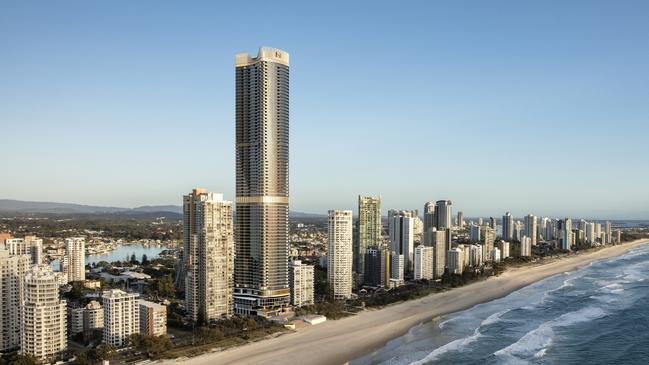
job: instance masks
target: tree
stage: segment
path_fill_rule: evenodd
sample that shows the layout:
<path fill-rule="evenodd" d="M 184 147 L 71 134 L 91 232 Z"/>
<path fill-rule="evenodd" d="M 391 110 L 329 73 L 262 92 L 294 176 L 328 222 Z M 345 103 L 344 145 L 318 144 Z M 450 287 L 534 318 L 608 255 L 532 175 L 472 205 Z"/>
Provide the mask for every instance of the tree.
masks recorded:
<path fill-rule="evenodd" d="M 148 265 L 149 263 L 149 262 L 148 258 L 146 254 L 144 254 L 143 253 L 142 258 L 141 264 L 144 265 Z"/>
<path fill-rule="evenodd" d="M 132 264 L 137 264 L 138 262 L 134 253 L 131 255 L 130 262 Z"/>
<path fill-rule="evenodd" d="M 114 356 L 115 350 L 113 347 L 105 345 L 101 345 L 97 347 L 84 352 L 78 355 L 75 360 L 74 364 L 83 365 L 94 365 L 104 360 L 110 360 Z"/>
<path fill-rule="evenodd" d="M 30 355 L 17 355 L 14 360 L 10 362 L 13 365 L 36 365 L 38 364 L 37 359 Z"/>
<path fill-rule="evenodd" d="M 141 352 L 147 355 L 147 357 L 156 359 L 161 357 L 165 352 L 172 348 L 172 344 L 170 340 L 165 336 L 146 336 L 139 334 L 135 334 L 130 337 L 131 345 Z"/>

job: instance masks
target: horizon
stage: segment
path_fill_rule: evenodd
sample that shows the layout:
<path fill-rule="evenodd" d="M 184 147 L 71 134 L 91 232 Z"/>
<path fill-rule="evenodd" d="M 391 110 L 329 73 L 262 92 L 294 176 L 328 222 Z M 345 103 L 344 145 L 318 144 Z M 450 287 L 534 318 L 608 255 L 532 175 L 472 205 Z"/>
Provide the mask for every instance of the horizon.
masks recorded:
<path fill-rule="evenodd" d="M 525 4 L 509 1 L 473 5 L 421 3 L 416 15 L 393 4 L 346 4 L 346 12 L 339 12 L 337 4 L 292 6 L 287 12 L 259 2 L 259 12 L 246 11 L 251 5 L 203 4 L 194 7 L 146 2 L 117 6 L 72 2 L 64 4 L 0 4 L 0 75 L 0 114 L 6 151 L 0 170 L 10 172 L 0 179 L 0 198 L 130 208 L 149 205 L 180 205 L 183 195 L 200 185 L 234 202 L 234 54 L 255 52 L 265 45 L 287 51 L 291 58 L 291 99 L 290 210 L 320 215 L 331 209 L 357 210 L 357 195 L 382 195 L 382 209 L 422 209 L 426 200 L 453 200 L 453 212 L 463 211 L 466 217 L 500 217 L 507 211 L 518 217 L 531 213 L 537 216 L 649 220 L 646 159 L 649 149 L 643 138 L 649 131 L 649 69 L 649 52 L 641 47 L 649 28 L 643 16 L 649 5 L 641 2 L 618 4 L 591 2 Z M 251 27 L 237 27 L 243 10 Z M 340 25 L 332 30 L 330 19 L 336 19 Z"/>

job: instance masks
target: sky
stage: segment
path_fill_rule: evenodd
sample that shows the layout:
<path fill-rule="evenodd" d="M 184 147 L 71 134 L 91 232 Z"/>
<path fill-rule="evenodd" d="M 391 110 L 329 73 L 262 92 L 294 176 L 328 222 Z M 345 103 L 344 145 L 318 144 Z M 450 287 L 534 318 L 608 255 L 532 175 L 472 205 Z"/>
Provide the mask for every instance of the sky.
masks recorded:
<path fill-rule="evenodd" d="M 312 4 L 300 1 L 184 2 L 138 1 L 2 1 L 0 9 L 0 198 L 132 207 L 143 205 L 181 204 L 182 196 L 197 186 L 224 193 L 227 200 L 234 200 L 234 54 L 245 52 L 255 55 L 260 46 L 278 47 L 290 53 L 290 208 L 296 211 L 323 213 L 330 209 L 356 209 L 358 195 L 381 195 L 384 209 L 422 209 L 425 201 L 447 199 L 467 216 L 499 216 L 504 213 L 620 219 L 625 218 L 649 219 L 649 148 L 646 140 L 649 132 L 649 2 L 643 1 L 325 1 Z"/>

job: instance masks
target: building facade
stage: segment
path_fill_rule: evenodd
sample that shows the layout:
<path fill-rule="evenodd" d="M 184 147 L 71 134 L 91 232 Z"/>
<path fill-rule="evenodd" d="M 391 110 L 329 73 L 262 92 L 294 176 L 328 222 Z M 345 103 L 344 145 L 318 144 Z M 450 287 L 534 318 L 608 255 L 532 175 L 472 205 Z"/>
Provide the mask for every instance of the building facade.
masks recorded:
<path fill-rule="evenodd" d="M 427 280 L 432 280 L 434 276 L 434 253 L 435 255 L 434 247 L 420 245 L 415 248 L 414 261 L 414 280 L 420 280 L 424 279 Z"/>
<path fill-rule="evenodd" d="M 81 237 L 76 237 L 74 238 L 65 238 L 65 250 L 64 269 L 67 274 L 68 282 L 81 281 L 85 281 L 85 239 Z"/>
<path fill-rule="evenodd" d="M 436 207 L 435 211 L 436 215 L 437 223 L 436 227 L 438 230 L 443 229 L 452 229 L 452 202 L 449 200 L 440 200 L 436 202 Z"/>
<path fill-rule="evenodd" d="M 128 338 L 134 334 L 138 334 L 140 329 L 139 306 L 139 294 L 135 293 L 128 293 L 118 289 L 103 291 L 102 302 L 104 313 L 103 343 L 118 348 L 125 347 L 128 343 Z"/>
<path fill-rule="evenodd" d="M 289 54 L 281 50 L 261 47 L 256 59 L 247 54 L 236 54 L 236 218 L 235 299 L 235 309 L 236 313 L 267 315 L 277 312 L 290 303 L 290 295 L 288 271 L 289 241 L 288 221 L 289 207 Z"/>
<path fill-rule="evenodd" d="M 353 258 L 352 241 L 352 211 L 346 210 L 330 210 L 328 213 L 328 270 L 327 269 L 328 279 L 335 299 L 346 299 L 351 297 L 352 289 L 352 262 Z"/>
<path fill-rule="evenodd" d="M 368 248 L 374 246 L 379 246 L 382 240 L 381 235 L 381 197 L 358 196 L 358 214 L 357 237 L 354 241 L 354 271 L 358 273 L 362 278 L 364 276 L 365 263 L 364 265 L 365 254 Z"/>
<path fill-rule="evenodd" d="M 0 321 L 0 352 L 5 352 L 20 347 L 21 315 L 21 305 L 24 283 L 24 277 L 30 267 L 31 263 L 30 255 L 13 255 L 7 250 L 0 250 L 0 313 L 2 316 L 2 321 Z"/>
<path fill-rule="evenodd" d="M 184 246 L 183 255 L 186 274 L 185 283 L 185 305 L 190 317 L 194 321 L 209 321 L 232 316 L 234 307 L 233 303 L 234 271 L 234 240 L 232 203 L 224 200 L 222 194 L 209 193 L 202 189 L 194 189 L 192 193 L 184 196 Z"/>
<path fill-rule="evenodd" d="M 24 279 L 24 287 L 21 305 L 21 342 L 20 355 L 30 355 L 40 360 L 52 359 L 67 348 L 67 318 L 66 301 L 60 299 L 59 290 L 59 283 L 51 268 L 47 265 L 34 265 L 26 273 Z"/>
<path fill-rule="evenodd" d="M 148 336 L 153 336 L 157 337 L 166 335 L 167 331 L 167 307 L 161 304 L 143 300 L 139 300 L 139 330 L 141 335 Z"/>
<path fill-rule="evenodd" d="M 414 250 L 414 219 L 409 211 L 398 211 L 393 213 L 389 219 L 390 250 L 398 255 L 402 255 L 404 263 L 403 267 L 404 271 L 404 274 L 412 271 Z"/>
<path fill-rule="evenodd" d="M 513 240 L 514 236 L 514 225 L 513 216 L 509 213 L 511 212 L 506 212 L 506 213 L 502 218 L 502 236 L 503 240 L 508 241 L 509 241 Z"/>
<path fill-rule="evenodd" d="M 289 268 L 289 280 L 291 288 L 291 305 L 299 307 L 314 304 L 314 266 L 302 263 L 300 260 L 290 261 Z"/>

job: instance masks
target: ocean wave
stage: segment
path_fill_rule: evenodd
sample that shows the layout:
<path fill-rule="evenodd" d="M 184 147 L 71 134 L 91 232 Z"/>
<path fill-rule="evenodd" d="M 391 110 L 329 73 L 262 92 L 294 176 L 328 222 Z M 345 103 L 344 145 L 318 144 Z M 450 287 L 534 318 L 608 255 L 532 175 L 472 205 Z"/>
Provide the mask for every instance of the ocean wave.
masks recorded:
<path fill-rule="evenodd" d="M 483 320 L 478 327 L 474 331 L 472 335 L 450 342 L 434 350 L 422 359 L 410 363 L 410 365 L 418 365 L 435 360 L 441 355 L 451 351 L 458 351 L 470 344 L 478 340 L 483 334 L 479 331 L 482 327 L 491 325 L 501 321 L 503 315 L 511 311 L 511 309 L 506 309 L 492 314 Z M 443 328 L 444 323 L 448 322 L 448 320 L 439 324 L 440 328 Z"/>
<path fill-rule="evenodd" d="M 454 351 L 459 351 L 474 342 L 478 340 L 482 335 L 478 328 L 476 328 L 473 334 L 470 336 L 455 340 L 435 349 L 424 358 L 410 363 L 410 365 L 422 365 L 428 362 L 436 360 L 440 356 L 446 353 Z"/>
<path fill-rule="evenodd" d="M 577 311 L 566 313 L 552 320 L 543 323 L 539 326 L 523 335 L 518 341 L 493 353 L 494 355 L 508 362 L 519 362 L 531 358 L 538 358 L 544 356 L 547 350 L 552 344 L 554 340 L 554 329 L 558 327 L 567 327 L 578 323 L 591 321 L 605 316 L 606 312 L 600 307 L 590 306 Z"/>

